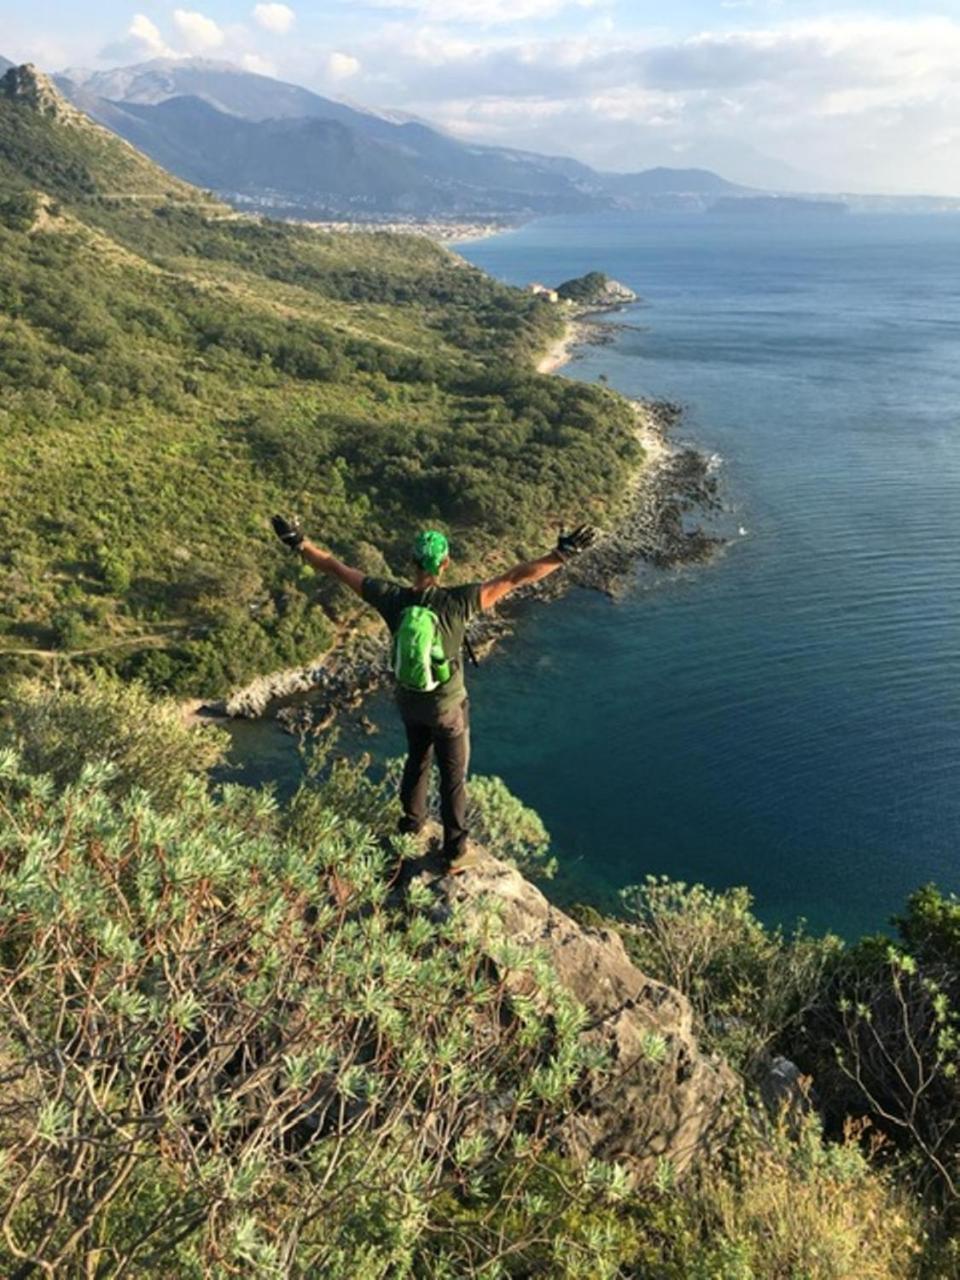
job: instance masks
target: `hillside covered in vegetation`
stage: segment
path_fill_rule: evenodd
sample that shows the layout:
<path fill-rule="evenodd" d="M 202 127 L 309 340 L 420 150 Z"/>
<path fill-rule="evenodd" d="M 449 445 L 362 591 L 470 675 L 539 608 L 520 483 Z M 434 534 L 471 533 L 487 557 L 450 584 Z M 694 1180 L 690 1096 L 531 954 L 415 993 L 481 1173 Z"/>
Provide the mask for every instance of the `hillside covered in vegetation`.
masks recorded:
<path fill-rule="evenodd" d="M 412 236 L 322 234 L 305 227 L 241 219 L 211 197 L 173 178 L 65 102 L 46 78 L 20 67 L 0 81 L 0 435 L 0 677 L 48 665 L 55 653 L 78 654 L 181 693 L 214 694 L 256 673 L 314 658 L 329 645 L 350 604 L 334 587 L 320 590 L 272 546 L 266 519 L 274 509 L 292 510 L 338 553 L 370 570 L 402 570 L 413 528 L 428 521 L 449 529 L 457 558 L 466 565 L 495 564 L 543 546 L 553 520 L 609 513 L 641 458 L 628 403 L 604 389 L 540 377 L 531 371 L 532 357 L 555 337 L 560 323 L 549 304 L 498 284 L 439 247 Z"/>

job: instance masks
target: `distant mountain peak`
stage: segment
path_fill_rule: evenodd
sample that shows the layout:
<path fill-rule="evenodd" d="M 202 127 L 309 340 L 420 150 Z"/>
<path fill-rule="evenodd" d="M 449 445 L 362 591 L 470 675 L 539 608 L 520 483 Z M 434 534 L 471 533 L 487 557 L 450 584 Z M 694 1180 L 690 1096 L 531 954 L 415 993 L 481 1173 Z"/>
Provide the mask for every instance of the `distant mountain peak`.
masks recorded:
<path fill-rule="evenodd" d="M 675 181 L 681 179 L 693 180 L 704 179 L 715 182 L 719 176 L 712 170 L 701 167 L 688 167 L 659 165 L 648 168 L 643 171 L 650 177 L 662 177 Z"/>
<path fill-rule="evenodd" d="M 139 76 L 160 72 L 168 72 L 174 69 L 234 73 L 240 75 L 251 74 L 233 63 L 227 61 L 194 56 L 176 57 L 169 56 L 156 58 L 106 71 L 98 71 L 84 67 L 67 67 L 59 74 L 78 85 L 83 85 L 94 78 L 116 76 L 133 80 Z"/>
<path fill-rule="evenodd" d="M 86 119 L 60 92 L 51 79 L 32 64 L 11 67 L 0 80 L 0 92 L 8 101 L 30 108 L 39 114 L 63 123 L 76 124 L 86 124 Z"/>
<path fill-rule="evenodd" d="M 132 71 L 139 71 L 159 69 L 167 69 L 174 67 L 223 72 L 234 72 L 238 74 L 251 74 L 235 64 L 223 59 L 213 59 L 200 56 L 189 56 L 185 57 L 163 57 L 151 60 L 134 66 L 128 69 Z"/>
<path fill-rule="evenodd" d="M 239 77 L 257 76 L 262 79 L 270 78 L 249 70 L 227 60 L 207 58 L 199 56 L 187 57 L 161 57 L 118 70 L 134 79 L 138 77 L 179 72 L 190 72 L 212 74 L 225 74 Z"/>

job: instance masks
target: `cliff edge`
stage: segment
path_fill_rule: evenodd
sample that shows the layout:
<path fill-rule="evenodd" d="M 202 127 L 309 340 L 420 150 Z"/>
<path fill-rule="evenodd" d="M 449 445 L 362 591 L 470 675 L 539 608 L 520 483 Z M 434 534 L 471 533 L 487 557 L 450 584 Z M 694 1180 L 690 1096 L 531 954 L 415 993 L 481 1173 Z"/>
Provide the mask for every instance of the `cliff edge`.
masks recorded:
<path fill-rule="evenodd" d="M 645 976 L 629 959 L 619 935 L 610 930 L 582 926 L 554 905 L 517 870 L 483 852 L 475 867 L 454 878 L 419 873 L 435 896 L 434 912 L 442 918 L 456 911 L 471 924 L 496 965 L 506 938 L 519 962 L 502 974 L 509 991 L 548 1004 L 534 972 L 538 955 L 547 961 L 562 988 L 582 1003 L 586 1016 L 581 1036 L 590 1047 L 602 1051 L 604 1062 L 581 1087 L 579 1106 L 565 1118 L 557 1140 L 565 1153 L 582 1162 L 592 1158 L 624 1162 L 645 1179 L 667 1161 L 676 1175 L 723 1142 L 739 1084 L 727 1064 L 701 1052 L 693 1033 L 692 1012 L 687 999 L 673 988 Z M 491 931 L 491 915 L 499 924 Z"/>

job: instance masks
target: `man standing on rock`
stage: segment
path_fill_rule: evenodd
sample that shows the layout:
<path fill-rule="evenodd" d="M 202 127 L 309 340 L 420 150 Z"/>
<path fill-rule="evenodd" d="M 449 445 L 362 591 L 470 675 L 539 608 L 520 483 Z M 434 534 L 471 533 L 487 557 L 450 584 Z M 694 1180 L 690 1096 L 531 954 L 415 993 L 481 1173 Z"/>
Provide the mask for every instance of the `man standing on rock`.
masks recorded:
<path fill-rule="evenodd" d="M 435 753 L 439 768 L 443 843 L 441 855 L 445 870 L 456 873 L 467 866 L 466 781 L 469 759 L 469 721 L 462 655 L 467 626 L 474 616 L 491 608 L 513 591 L 542 580 L 593 543 L 597 532 L 587 525 L 560 536 L 554 550 L 486 582 L 446 588 L 440 582 L 450 563 L 448 539 L 439 530 L 422 531 L 411 548 L 414 572 L 412 586 L 369 576 L 344 564 L 305 538 L 298 525 L 275 515 L 272 526 L 282 542 L 316 570 L 339 580 L 378 611 L 390 629 L 397 702 L 407 734 L 408 752 L 399 792 L 403 811 L 400 832 L 416 835 L 426 823 L 430 766 Z"/>

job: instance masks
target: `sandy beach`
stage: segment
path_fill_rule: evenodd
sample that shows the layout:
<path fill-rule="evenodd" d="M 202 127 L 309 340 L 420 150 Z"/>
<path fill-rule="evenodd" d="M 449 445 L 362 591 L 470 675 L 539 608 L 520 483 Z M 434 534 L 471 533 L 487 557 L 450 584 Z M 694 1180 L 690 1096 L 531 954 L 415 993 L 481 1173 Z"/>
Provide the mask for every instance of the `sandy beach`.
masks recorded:
<path fill-rule="evenodd" d="M 584 326 L 571 319 L 567 324 L 564 334 L 553 343 L 538 361 L 536 365 L 537 372 L 545 375 L 555 373 L 571 361 L 578 346 L 587 338 Z"/>

